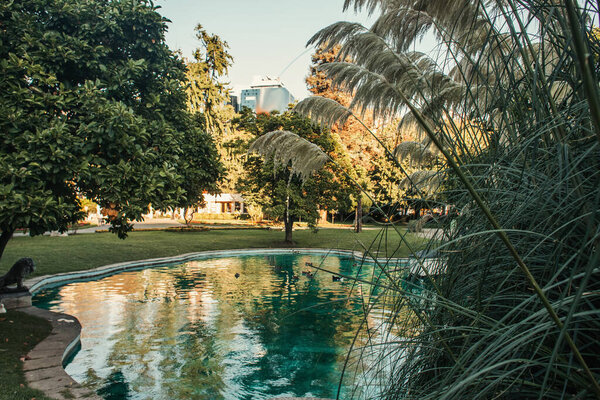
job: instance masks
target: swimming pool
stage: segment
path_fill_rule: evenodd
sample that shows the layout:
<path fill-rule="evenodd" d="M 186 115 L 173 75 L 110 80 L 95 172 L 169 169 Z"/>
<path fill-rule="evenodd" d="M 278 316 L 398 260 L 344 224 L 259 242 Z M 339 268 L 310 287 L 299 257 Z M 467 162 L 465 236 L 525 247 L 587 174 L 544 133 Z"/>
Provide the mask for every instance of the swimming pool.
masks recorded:
<path fill-rule="evenodd" d="M 360 268 L 351 257 L 285 253 L 279 254 L 205 258 L 183 263 L 125 272 L 91 281 L 72 283 L 38 292 L 34 297 L 34 306 L 75 315 L 82 323 L 81 348 L 64 368 L 78 382 L 95 390 L 106 399 L 262 399 L 279 396 L 335 397 L 348 350 L 364 318 L 362 288 L 349 281 L 332 281 L 332 275 L 309 266 L 317 265 L 339 274 L 354 276 Z M 347 378 L 341 386 L 341 399 L 357 387 Z M 363 266 L 359 275 L 369 276 L 370 270 Z"/>

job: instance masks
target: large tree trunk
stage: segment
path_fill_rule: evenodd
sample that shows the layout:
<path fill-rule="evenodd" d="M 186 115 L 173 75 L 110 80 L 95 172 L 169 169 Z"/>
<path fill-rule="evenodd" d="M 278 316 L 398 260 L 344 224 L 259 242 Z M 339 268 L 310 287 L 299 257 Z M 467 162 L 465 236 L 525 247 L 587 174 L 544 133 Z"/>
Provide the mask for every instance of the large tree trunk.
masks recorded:
<path fill-rule="evenodd" d="M 287 184 L 286 208 L 284 217 L 285 235 L 285 242 L 289 244 L 293 244 L 292 237 L 292 227 L 293 223 L 290 214 L 290 198 L 289 193 L 292 176 L 291 172 Z"/>
<path fill-rule="evenodd" d="M 293 222 L 289 216 L 289 214 L 287 214 L 285 220 L 284 224 L 285 226 L 285 242 L 289 244 L 293 244 L 292 237 L 292 232 Z"/>
<path fill-rule="evenodd" d="M 321 224 L 325 224 L 328 222 L 327 219 L 327 210 L 321 209 L 318 210 L 319 215 L 319 219 L 318 223 Z"/>
<path fill-rule="evenodd" d="M 359 194 L 355 213 L 355 232 L 358 233 L 362 232 L 362 195 Z"/>
<path fill-rule="evenodd" d="M 183 212 L 185 224 L 189 227 L 190 227 L 195 213 L 195 207 L 185 207 Z"/>
<path fill-rule="evenodd" d="M 7 244 L 11 238 L 15 230 L 16 229 L 11 229 L 6 231 L 2 231 L 2 233 L 0 236 L 0 258 L 1 260 L 2 256 Z"/>

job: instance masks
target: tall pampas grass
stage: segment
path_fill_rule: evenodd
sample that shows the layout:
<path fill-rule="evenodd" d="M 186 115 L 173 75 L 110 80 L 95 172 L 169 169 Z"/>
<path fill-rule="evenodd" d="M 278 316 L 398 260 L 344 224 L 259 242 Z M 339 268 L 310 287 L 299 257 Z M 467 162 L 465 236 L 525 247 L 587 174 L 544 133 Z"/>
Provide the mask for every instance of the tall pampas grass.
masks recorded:
<path fill-rule="evenodd" d="M 249 151 L 259 154 L 269 160 L 273 161 L 275 168 L 285 167 L 290 166 L 290 171 L 292 175 L 297 175 L 302 181 L 306 181 L 312 174 L 322 168 L 330 158 L 319 147 L 294 133 L 287 131 L 276 130 L 266 133 L 255 140 L 250 146 Z"/>
<path fill-rule="evenodd" d="M 406 125 L 416 125 L 427 141 L 398 148 L 395 155 L 424 157 L 429 145 L 435 147 L 439 172 L 426 173 L 437 179 L 438 190 L 424 193 L 454 206 L 442 228 L 443 234 L 428 244 L 437 257 L 425 261 L 423 253 L 414 255 L 424 273 L 401 269 L 396 263 L 378 259 L 373 294 L 365 300 L 365 321 L 379 320 L 379 330 L 364 329 L 368 344 L 350 352 L 345 374 L 354 375 L 358 386 L 354 397 L 396 399 L 529 399 L 600 398 L 600 139 L 600 108 L 598 3 L 544 0 L 502 0 L 490 2 L 467 0 L 346 0 L 344 7 L 367 11 L 378 17 L 370 28 L 355 23 L 339 22 L 316 33 L 309 43 L 321 46 L 341 46 L 340 61 L 321 67 L 337 86 L 354 95 L 348 110 L 314 99 L 302 101 L 295 109 L 327 124 L 369 111 L 379 118 L 404 117 Z M 434 56 L 411 50 L 424 34 L 436 38 L 438 46 Z M 416 186 L 416 177 L 407 175 L 404 184 Z M 353 365 L 367 366 L 367 373 Z"/>

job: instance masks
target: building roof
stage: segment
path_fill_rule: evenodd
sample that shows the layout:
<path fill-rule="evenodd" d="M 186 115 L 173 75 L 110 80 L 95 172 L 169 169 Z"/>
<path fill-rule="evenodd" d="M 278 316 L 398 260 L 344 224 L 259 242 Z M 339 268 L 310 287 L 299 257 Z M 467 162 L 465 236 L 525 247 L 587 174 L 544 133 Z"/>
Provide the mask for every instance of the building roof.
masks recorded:
<path fill-rule="evenodd" d="M 281 82 L 279 78 L 274 78 L 266 76 L 267 77 L 262 77 L 254 81 L 250 87 L 252 88 L 267 87 L 283 87 L 283 83 Z"/>

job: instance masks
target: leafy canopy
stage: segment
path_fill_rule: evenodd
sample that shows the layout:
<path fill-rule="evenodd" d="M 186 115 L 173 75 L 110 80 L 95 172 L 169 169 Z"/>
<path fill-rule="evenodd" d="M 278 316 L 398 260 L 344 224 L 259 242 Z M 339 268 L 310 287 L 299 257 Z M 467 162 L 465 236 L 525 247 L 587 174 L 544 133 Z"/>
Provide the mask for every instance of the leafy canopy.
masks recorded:
<path fill-rule="evenodd" d="M 314 227 L 319 217 L 318 209 L 342 210 L 346 211 L 351 207 L 350 196 L 352 187 L 350 183 L 343 174 L 336 173 L 330 161 L 311 175 L 305 173 L 302 179 L 294 174 L 289 165 L 283 166 L 268 158 L 264 160 L 254 155 L 249 155 L 245 164 L 247 172 L 238 182 L 238 188 L 250 205 L 259 205 L 270 216 L 277 219 L 286 217 L 286 201 L 289 195 L 289 213 L 292 220 L 302 219 Z M 235 122 L 238 129 L 251 133 L 254 139 L 264 140 L 263 136 L 269 132 L 282 130 L 291 132 L 319 147 L 322 151 L 315 151 L 316 147 L 311 147 L 318 159 L 318 164 L 322 165 L 321 155 L 326 154 L 330 157 L 339 150 L 329 131 L 323 129 L 306 118 L 289 111 L 282 114 L 255 114 L 246 107 Z M 306 147 L 305 141 L 296 141 L 298 149 Z M 291 160 L 295 155 L 286 153 L 281 159 Z M 247 149 L 250 143 L 241 144 Z"/>
<path fill-rule="evenodd" d="M 186 90 L 188 95 L 188 108 L 191 112 L 200 115 L 206 131 L 215 136 L 223 136 L 227 131 L 227 125 L 233 117 L 234 111 L 232 107 L 226 104 L 230 101 L 229 90 L 226 85 L 219 80 L 228 75 L 228 69 L 232 64 L 233 58 L 228 52 L 229 45 L 217 35 L 207 33 L 199 23 L 196 27 L 196 36 L 201 46 L 194 51 L 193 60 L 187 61 L 187 73 L 188 85 Z"/>
<path fill-rule="evenodd" d="M 159 15 L 151 2 L 140 0 L 93 1 L 87 0 L 25 0 L 0 3 L 0 133 L 0 228 L 5 236 L 20 227 L 28 228 L 33 236 L 48 230 L 66 230 L 68 224 L 81 218 L 79 195 L 83 195 L 106 209 L 114 231 L 123 237 L 131 227 L 127 220 L 140 219 L 150 203 L 158 209 L 185 203 L 189 188 L 209 185 L 215 181 L 218 161 L 211 139 L 198 130 L 186 110 L 185 65 L 165 44 L 166 20 Z M 192 168 L 197 171 L 186 188 L 182 186 L 184 172 Z M 192 159 L 185 150 L 196 149 Z"/>

